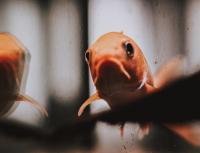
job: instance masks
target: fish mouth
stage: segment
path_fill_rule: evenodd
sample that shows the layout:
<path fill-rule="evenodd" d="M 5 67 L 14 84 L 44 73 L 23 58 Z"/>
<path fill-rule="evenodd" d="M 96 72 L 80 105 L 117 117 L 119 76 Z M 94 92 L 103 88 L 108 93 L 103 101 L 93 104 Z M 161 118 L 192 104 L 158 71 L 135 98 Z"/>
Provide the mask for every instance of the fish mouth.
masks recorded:
<path fill-rule="evenodd" d="M 93 80 L 96 87 L 99 92 L 105 95 L 109 95 L 116 91 L 123 88 L 123 86 L 129 82 L 132 78 L 130 74 L 126 69 L 122 62 L 119 60 L 113 57 L 108 57 L 110 58 L 104 58 L 99 61 L 98 62 L 95 67 L 95 76 L 93 76 Z"/>
<path fill-rule="evenodd" d="M 111 72 L 111 73 L 115 71 L 119 74 L 121 74 L 122 77 L 123 75 L 126 79 L 131 80 L 131 76 L 128 71 L 127 71 L 122 63 L 122 61 L 121 63 L 118 59 L 111 57 L 109 58 L 108 58 L 100 60 L 96 66 L 96 75 L 94 79 L 94 84 L 96 84 L 98 80 L 103 74 L 108 75 L 106 74 Z M 113 77 L 115 77 L 114 74 L 116 73 L 113 73 Z"/>

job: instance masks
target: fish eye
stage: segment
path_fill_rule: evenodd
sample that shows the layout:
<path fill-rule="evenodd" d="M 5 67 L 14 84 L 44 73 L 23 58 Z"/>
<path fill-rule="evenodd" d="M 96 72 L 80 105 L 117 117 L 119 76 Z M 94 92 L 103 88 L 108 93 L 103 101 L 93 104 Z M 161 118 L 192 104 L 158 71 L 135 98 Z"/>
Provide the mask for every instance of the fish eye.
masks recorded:
<path fill-rule="evenodd" d="M 88 63 L 89 59 L 89 55 L 90 55 L 89 51 L 86 51 L 85 54 L 85 59 Z"/>
<path fill-rule="evenodd" d="M 125 42 L 124 45 L 125 50 L 128 56 L 131 57 L 134 55 L 134 48 L 130 42 Z"/>

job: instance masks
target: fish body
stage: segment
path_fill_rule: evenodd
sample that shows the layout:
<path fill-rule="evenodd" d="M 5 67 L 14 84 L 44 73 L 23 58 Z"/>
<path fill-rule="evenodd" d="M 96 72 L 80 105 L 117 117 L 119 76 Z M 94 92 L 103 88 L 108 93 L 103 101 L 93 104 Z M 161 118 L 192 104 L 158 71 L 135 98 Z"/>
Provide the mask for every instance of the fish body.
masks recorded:
<path fill-rule="evenodd" d="M 9 33 L 0 33 L 0 117 L 4 117 L 14 109 L 10 109 L 15 105 L 17 101 L 24 101 L 31 104 L 47 115 L 47 113 L 45 109 L 41 106 L 34 100 L 28 96 L 22 94 L 26 79 L 26 74 L 25 70 L 27 70 L 30 58 L 30 55 L 26 48 L 12 35 Z"/>
<path fill-rule="evenodd" d="M 167 85 L 173 81 L 179 78 L 183 75 L 183 70 L 181 69 L 183 62 L 181 55 L 176 57 L 159 69 L 155 77 L 151 73 L 149 67 L 145 58 L 141 50 L 134 40 L 120 32 L 111 32 L 106 34 L 105 34 L 95 41 L 96 42 L 89 47 L 85 54 L 86 60 L 88 64 L 94 84 L 96 88 L 96 93 L 86 100 L 81 106 L 78 112 L 78 117 L 83 113 L 85 108 L 94 101 L 98 99 L 103 99 L 110 105 L 111 109 L 125 103 L 133 102 L 139 96 L 143 96 L 150 93 L 154 92 Z M 199 132 L 193 128 L 191 124 L 163 124 L 170 129 L 190 143 L 194 145 L 200 146 L 200 141 L 195 141 L 199 139 Z M 143 125 L 143 135 L 148 134 L 150 124 L 146 123 Z M 123 127 L 121 131 L 123 134 Z"/>
<path fill-rule="evenodd" d="M 92 52 L 91 55 L 91 60 L 90 67 L 92 74 L 93 80 L 95 80 L 95 85 L 97 89 L 99 96 L 107 101 L 111 107 L 115 107 L 117 105 L 122 103 L 127 102 L 133 101 L 135 94 L 139 94 L 141 92 L 148 92 L 148 85 L 153 87 L 153 78 L 150 72 L 146 61 L 140 49 L 134 41 L 130 37 L 126 36 L 121 33 L 108 33 L 97 40 L 95 44 L 90 47 L 88 52 Z M 129 52 L 128 47 L 132 53 L 127 53 Z M 106 42 L 113 42 L 111 43 L 104 43 Z M 112 47 L 114 49 L 108 49 Z M 140 65 L 140 68 L 136 65 Z"/>
<path fill-rule="evenodd" d="M 100 37 L 95 43 L 90 46 L 86 52 L 86 59 L 88 63 L 93 80 L 96 87 L 97 91 L 93 96 L 92 100 L 89 98 L 81 107 L 78 114 L 80 116 L 87 105 L 91 103 L 95 99 L 103 99 L 107 101 L 111 108 L 117 107 L 118 105 L 131 102 L 137 97 L 148 93 L 154 91 L 155 88 L 153 78 L 146 60 L 141 50 L 137 44 L 129 37 L 120 32 L 110 32 Z"/>

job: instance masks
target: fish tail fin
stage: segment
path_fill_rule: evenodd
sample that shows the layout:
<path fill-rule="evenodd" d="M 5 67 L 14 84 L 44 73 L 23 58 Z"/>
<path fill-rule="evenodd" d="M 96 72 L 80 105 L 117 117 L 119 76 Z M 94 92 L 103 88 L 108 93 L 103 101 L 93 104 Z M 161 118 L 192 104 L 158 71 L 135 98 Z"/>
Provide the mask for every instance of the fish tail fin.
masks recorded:
<path fill-rule="evenodd" d="M 155 78 L 155 86 L 156 88 L 160 88 L 166 85 L 167 85 L 172 82 L 184 76 L 184 56 L 182 55 L 178 55 L 176 56 L 168 62 L 164 64 L 160 67 L 156 73 Z"/>
<path fill-rule="evenodd" d="M 200 146 L 200 124 L 198 123 L 186 123 L 182 124 L 167 124 L 167 125 L 165 124 L 166 127 L 179 136 L 185 140 L 189 143 L 195 146 Z"/>
<path fill-rule="evenodd" d="M 86 107 L 94 101 L 98 99 L 100 99 L 100 98 L 97 92 L 96 93 L 89 97 L 80 107 L 78 112 L 78 116 L 81 116 L 84 111 Z"/>
<path fill-rule="evenodd" d="M 43 107 L 35 100 L 31 97 L 27 95 L 23 95 L 22 94 L 18 95 L 18 96 L 16 100 L 17 101 L 21 101 L 27 103 L 31 105 L 37 109 L 43 114 L 47 117 L 48 117 L 48 113 L 46 109 Z"/>

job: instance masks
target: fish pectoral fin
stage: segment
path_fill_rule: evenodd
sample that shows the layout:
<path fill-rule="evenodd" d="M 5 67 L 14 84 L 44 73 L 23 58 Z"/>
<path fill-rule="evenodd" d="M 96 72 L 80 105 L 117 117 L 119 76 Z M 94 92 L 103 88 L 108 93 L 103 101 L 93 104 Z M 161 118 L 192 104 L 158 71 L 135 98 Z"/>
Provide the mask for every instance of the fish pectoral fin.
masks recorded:
<path fill-rule="evenodd" d="M 125 122 L 122 122 L 120 125 L 120 137 L 123 138 L 124 136 L 124 132 Z"/>
<path fill-rule="evenodd" d="M 141 140 L 147 135 L 148 135 L 150 130 L 151 124 L 152 123 L 141 123 L 139 124 L 140 126 L 138 133 L 138 139 Z"/>
<path fill-rule="evenodd" d="M 100 98 L 97 92 L 94 94 L 85 101 L 80 107 L 78 112 L 78 116 L 81 116 L 84 111 L 86 107 L 94 101 L 100 99 Z"/>
<path fill-rule="evenodd" d="M 47 117 L 48 117 L 48 113 L 46 109 L 42 106 L 35 100 L 31 97 L 27 95 L 25 95 L 19 94 L 16 100 L 17 101 L 21 101 L 27 103 L 31 105 L 37 109 L 43 114 Z"/>

